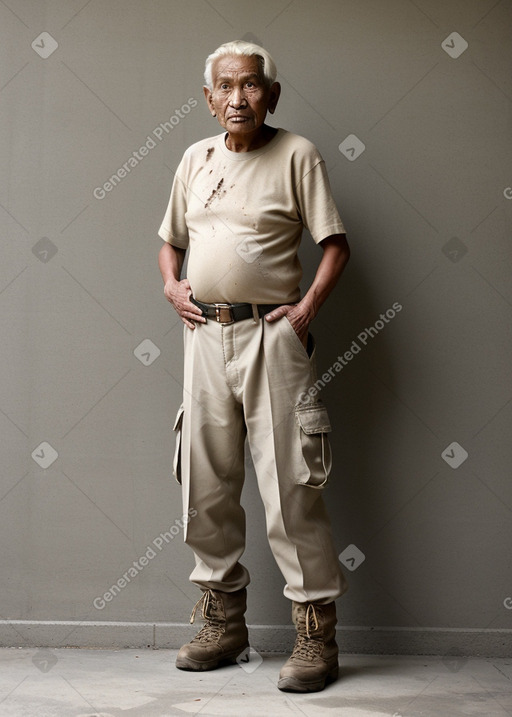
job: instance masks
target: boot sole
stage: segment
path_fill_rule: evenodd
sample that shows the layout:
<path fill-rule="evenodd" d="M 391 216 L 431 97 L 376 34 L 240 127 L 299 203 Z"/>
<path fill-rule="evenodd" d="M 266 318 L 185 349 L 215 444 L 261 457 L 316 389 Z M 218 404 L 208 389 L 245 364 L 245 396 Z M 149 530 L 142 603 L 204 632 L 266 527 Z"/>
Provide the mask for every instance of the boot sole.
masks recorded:
<path fill-rule="evenodd" d="M 176 658 L 175 667 L 181 670 L 199 672 L 213 670 L 226 665 L 235 664 L 238 658 L 245 650 L 249 648 L 249 643 L 231 652 L 218 658 L 207 661 L 198 661 L 191 658 Z"/>
<path fill-rule="evenodd" d="M 326 685 L 334 682 L 338 677 L 339 669 L 337 665 L 329 671 L 325 677 L 319 680 L 309 682 L 300 680 L 294 677 L 287 677 L 279 679 L 277 686 L 279 690 L 283 691 L 304 693 L 322 691 Z"/>

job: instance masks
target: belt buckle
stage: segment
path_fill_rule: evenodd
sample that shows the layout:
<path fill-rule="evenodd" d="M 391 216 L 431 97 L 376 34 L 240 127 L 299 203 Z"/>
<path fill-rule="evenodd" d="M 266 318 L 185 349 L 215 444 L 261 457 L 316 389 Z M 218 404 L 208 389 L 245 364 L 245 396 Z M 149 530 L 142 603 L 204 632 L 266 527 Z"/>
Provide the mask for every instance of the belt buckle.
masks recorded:
<path fill-rule="evenodd" d="M 214 303 L 215 311 L 215 318 L 217 322 L 223 325 L 229 325 L 234 323 L 234 317 L 231 305 L 226 303 Z"/>

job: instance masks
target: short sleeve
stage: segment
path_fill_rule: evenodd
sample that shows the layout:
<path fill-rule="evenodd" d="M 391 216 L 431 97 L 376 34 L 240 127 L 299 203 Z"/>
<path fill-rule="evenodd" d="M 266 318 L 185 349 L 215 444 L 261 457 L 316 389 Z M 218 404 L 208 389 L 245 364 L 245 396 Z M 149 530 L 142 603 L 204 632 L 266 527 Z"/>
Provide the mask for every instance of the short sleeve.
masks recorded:
<path fill-rule="evenodd" d="M 178 168 L 174 179 L 166 212 L 158 233 L 163 240 L 179 248 L 187 249 L 189 242 L 189 235 L 185 217 L 187 209 L 187 189 L 185 181 L 182 177 L 183 161 Z"/>
<path fill-rule="evenodd" d="M 297 186 L 297 198 L 303 223 L 310 233 L 317 244 L 330 235 L 346 233 L 333 197 L 324 161 L 320 159 L 314 166 L 301 180 Z"/>

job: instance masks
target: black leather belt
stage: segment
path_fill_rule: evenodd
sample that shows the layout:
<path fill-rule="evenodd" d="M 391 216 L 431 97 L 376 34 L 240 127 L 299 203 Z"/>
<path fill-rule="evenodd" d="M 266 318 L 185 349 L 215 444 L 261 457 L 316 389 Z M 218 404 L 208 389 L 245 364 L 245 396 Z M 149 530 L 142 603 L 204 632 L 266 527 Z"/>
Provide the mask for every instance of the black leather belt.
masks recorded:
<path fill-rule="evenodd" d="M 213 319 L 224 325 L 228 325 L 238 321 L 253 318 L 253 305 L 249 303 L 237 303 L 233 304 L 223 303 L 214 303 L 212 304 L 201 302 L 192 297 L 190 301 L 201 309 L 203 317 Z M 266 314 L 277 308 L 279 304 L 275 305 L 257 304 L 257 314 L 261 318 Z"/>

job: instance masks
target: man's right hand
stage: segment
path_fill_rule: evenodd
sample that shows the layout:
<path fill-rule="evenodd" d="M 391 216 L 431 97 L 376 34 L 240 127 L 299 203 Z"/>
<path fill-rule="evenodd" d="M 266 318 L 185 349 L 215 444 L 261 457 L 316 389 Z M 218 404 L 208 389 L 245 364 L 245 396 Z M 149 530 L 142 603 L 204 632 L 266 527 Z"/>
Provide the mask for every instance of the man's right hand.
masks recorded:
<path fill-rule="evenodd" d="M 164 285 L 164 294 L 166 298 L 172 305 L 187 327 L 191 329 L 195 328 L 195 322 L 205 323 L 206 319 L 202 315 L 200 308 L 191 302 L 192 290 L 188 278 L 178 281 L 171 276 Z"/>

